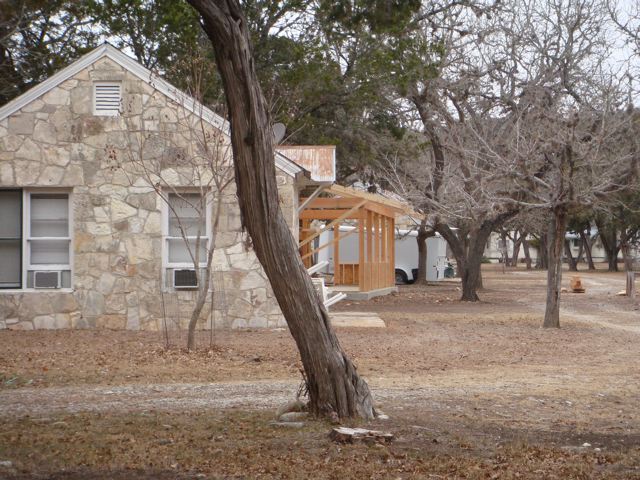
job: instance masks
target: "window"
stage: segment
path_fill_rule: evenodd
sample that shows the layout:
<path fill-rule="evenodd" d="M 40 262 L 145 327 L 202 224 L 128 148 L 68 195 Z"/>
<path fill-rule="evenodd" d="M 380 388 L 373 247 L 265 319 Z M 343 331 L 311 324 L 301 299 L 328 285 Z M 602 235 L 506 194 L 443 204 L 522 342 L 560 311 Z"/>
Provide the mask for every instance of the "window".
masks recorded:
<path fill-rule="evenodd" d="M 101 82 L 94 84 L 94 115 L 103 116 L 117 116 L 120 114 L 121 104 L 121 87 L 120 83 L 112 83 Z"/>
<path fill-rule="evenodd" d="M 207 255 L 210 237 L 210 205 L 207 197 L 203 198 L 200 193 L 184 192 L 186 193 L 169 193 L 168 198 L 168 203 L 165 207 L 164 221 L 165 245 L 166 285 L 173 288 L 175 284 L 174 271 L 178 271 L 177 276 L 186 276 L 185 270 L 193 270 L 196 253 L 196 245 L 198 237 L 200 238 L 199 255 L 198 261 L 201 268 L 206 267 Z"/>
<path fill-rule="evenodd" d="M 0 288 L 71 288 L 71 230 L 70 193 L 31 192 L 16 190 L 0 191 L 0 262 Z"/>
<path fill-rule="evenodd" d="M 22 259 L 22 192 L 19 190 L 5 190 L 0 192 L 0 236 L 0 288 L 20 288 L 22 275 L 21 269 Z"/>

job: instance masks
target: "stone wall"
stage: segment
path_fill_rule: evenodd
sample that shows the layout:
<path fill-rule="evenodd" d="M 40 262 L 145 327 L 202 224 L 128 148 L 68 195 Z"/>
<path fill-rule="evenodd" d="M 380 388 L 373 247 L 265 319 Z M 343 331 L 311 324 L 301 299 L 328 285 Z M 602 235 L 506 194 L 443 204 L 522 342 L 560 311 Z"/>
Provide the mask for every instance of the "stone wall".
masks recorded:
<path fill-rule="evenodd" d="M 189 185 L 187 178 L 171 161 L 193 154 L 193 141 L 181 126 L 181 107 L 109 59 L 102 58 L 0 123 L 0 187 L 41 188 L 67 187 L 72 193 L 73 213 L 73 291 L 0 291 L 0 328 L 28 329 L 39 328 L 76 328 L 159 329 L 162 324 L 162 231 L 161 200 L 138 165 L 127 159 L 142 158 L 174 177 L 173 186 Z M 262 269 L 241 230 L 239 209 L 233 182 L 225 193 L 214 258 L 214 290 L 224 289 L 227 313 L 215 315 L 217 327 L 272 327 L 284 325 L 284 321 Z M 124 112 L 120 117 L 93 116 L 92 94 L 94 81 L 118 81 L 122 84 Z M 294 179 L 278 171 L 282 208 L 296 236 L 297 191 Z M 163 142 L 145 142 L 159 132 L 171 136 L 171 149 Z M 192 292 L 180 292 L 178 301 L 189 303 Z M 207 328 L 208 304 L 203 315 L 201 327 Z"/>

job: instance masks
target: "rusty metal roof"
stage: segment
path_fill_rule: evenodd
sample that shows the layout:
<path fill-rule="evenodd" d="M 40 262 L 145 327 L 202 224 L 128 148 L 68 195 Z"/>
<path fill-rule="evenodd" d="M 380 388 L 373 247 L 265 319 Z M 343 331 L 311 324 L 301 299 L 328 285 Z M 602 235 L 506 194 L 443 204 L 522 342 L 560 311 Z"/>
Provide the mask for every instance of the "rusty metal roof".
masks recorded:
<path fill-rule="evenodd" d="M 275 150 L 310 172 L 312 180 L 322 182 L 334 182 L 336 177 L 335 145 L 278 145 Z"/>

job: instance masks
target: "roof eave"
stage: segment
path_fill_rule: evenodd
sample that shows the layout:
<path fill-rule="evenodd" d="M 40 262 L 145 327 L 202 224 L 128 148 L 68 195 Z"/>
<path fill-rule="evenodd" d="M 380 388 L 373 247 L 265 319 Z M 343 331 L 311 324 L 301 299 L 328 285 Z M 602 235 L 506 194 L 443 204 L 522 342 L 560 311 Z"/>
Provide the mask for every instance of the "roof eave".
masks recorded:
<path fill-rule="evenodd" d="M 97 61 L 101 58 L 107 57 L 180 105 L 222 131 L 225 135 L 229 135 L 229 123 L 210 109 L 175 87 L 110 44 L 105 43 L 77 60 L 0 108 L 0 122 L 30 103 Z M 276 165 L 280 170 L 297 179 L 307 171 L 286 157 L 276 152 L 275 159 Z"/>

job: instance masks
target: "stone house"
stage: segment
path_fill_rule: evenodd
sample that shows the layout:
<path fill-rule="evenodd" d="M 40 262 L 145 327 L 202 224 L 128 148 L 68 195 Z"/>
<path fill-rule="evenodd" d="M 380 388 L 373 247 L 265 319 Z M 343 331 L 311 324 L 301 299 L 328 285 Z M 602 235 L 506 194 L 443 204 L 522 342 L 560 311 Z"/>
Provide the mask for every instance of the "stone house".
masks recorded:
<path fill-rule="evenodd" d="M 189 266 L 184 257 L 184 241 L 172 232 L 172 209 L 167 207 L 175 198 L 175 191 L 194 196 L 202 195 L 201 184 L 178 163 L 197 149 L 181 125 L 197 120 L 221 138 L 220 143 L 228 146 L 227 125 L 221 117 L 191 99 L 107 43 L 88 54 L 0 109 L 0 328 L 25 329 L 50 328 L 76 328 L 159 329 L 163 316 L 161 292 L 172 292 Z M 284 326 L 284 320 L 265 275 L 242 230 L 234 182 L 224 192 L 220 219 L 215 233 L 214 288 L 225 291 L 225 315 L 216 315 L 216 326 L 223 328 Z M 298 191 L 313 184 L 308 171 L 278 152 L 275 159 L 281 205 L 294 234 L 298 237 Z M 132 159 L 142 159 L 157 167 L 172 186 L 164 201 Z M 207 210 L 202 243 L 211 240 L 211 212 Z M 144 143 L 141 139 L 160 138 L 171 138 L 171 148 L 161 141 Z M 180 290 L 175 294 L 187 302 L 194 291 Z M 207 307 L 201 327 L 206 328 Z"/>

